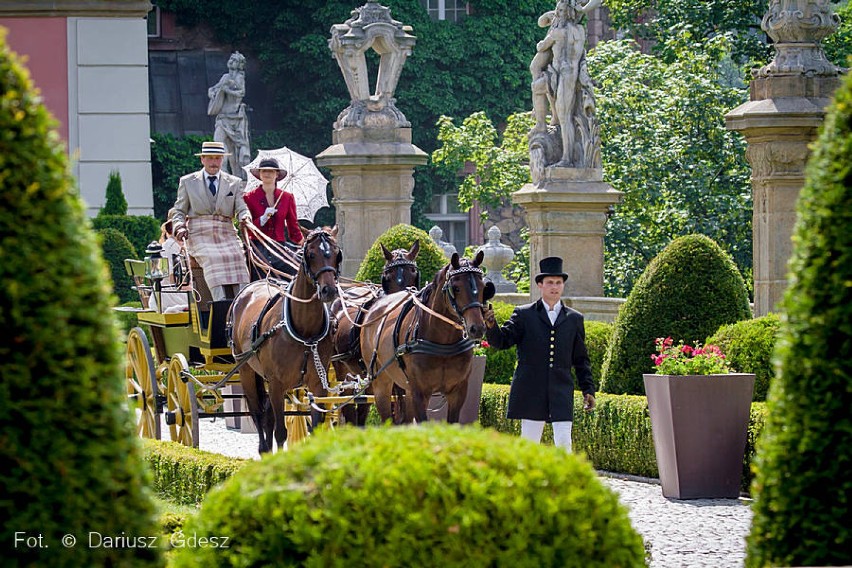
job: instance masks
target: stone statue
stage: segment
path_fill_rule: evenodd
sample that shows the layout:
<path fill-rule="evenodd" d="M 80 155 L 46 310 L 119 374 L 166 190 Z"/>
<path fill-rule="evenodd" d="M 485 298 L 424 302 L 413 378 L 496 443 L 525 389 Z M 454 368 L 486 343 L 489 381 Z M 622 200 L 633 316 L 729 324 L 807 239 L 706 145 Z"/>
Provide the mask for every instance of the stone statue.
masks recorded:
<path fill-rule="evenodd" d="M 416 37 L 410 34 L 412 28 L 392 19 L 388 8 L 380 5 L 376 0 L 369 0 L 365 5 L 352 11 L 350 18 L 343 23 L 332 26 L 329 46 L 343 74 L 351 99 L 350 106 L 340 113 L 335 124 L 336 130 L 348 127 L 373 128 L 397 128 L 411 126 L 404 115 L 396 108 L 394 94 L 402 68 L 416 41 Z M 372 49 L 380 55 L 375 93 L 371 93 L 365 52 Z"/>
<path fill-rule="evenodd" d="M 208 90 L 208 96 L 210 100 L 208 107 L 208 115 L 216 117 L 215 124 L 214 141 L 225 143 L 226 152 L 230 154 L 228 161 L 228 168 L 231 174 L 246 178 L 245 173 L 241 166 L 247 165 L 251 160 L 248 119 L 246 111 L 246 106 L 242 101 L 245 95 L 245 57 L 238 51 L 232 54 L 228 61 L 228 70 L 215 85 Z"/>
<path fill-rule="evenodd" d="M 450 243 L 442 240 L 443 235 L 443 231 L 437 224 L 430 229 L 429 234 L 430 238 L 441 248 L 447 258 L 451 258 L 453 254 L 457 252 L 456 247 Z"/>
<path fill-rule="evenodd" d="M 538 22 L 541 27 L 549 27 L 547 34 L 537 45 L 537 52 L 530 65 L 532 80 L 531 84 L 535 124 L 530 134 L 531 170 L 534 183 L 542 179 L 545 168 L 552 165 L 575 168 L 600 168 L 600 146 L 593 88 L 586 64 L 586 31 L 580 23 L 583 16 L 601 5 L 601 0 L 559 0 L 555 9 L 542 15 Z M 551 116 L 550 127 L 545 123 L 549 109 Z"/>

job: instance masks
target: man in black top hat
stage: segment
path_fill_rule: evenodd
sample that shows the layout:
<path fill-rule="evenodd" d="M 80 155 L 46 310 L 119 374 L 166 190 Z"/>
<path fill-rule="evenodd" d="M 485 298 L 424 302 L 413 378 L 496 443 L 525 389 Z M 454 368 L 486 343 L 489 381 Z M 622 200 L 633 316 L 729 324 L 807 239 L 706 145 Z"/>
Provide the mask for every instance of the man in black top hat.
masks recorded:
<path fill-rule="evenodd" d="M 521 419 L 521 436 L 539 442 L 546 422 L 553 423 L 555 445 L 571 451 L 571 435 L 574 399 L 574 383 L 570 368 L 575 370 L 578 383 L 584 395 L 584 409 L 591 410 L 595 404 L 595 391 L 588 354 L 585 344 L 584 321 L 582 314 L 561 304 L 561 300 L 567 275 L 562 268 L 563 260 L 558 257 L 549 257 L 540 261 L 540 273 L 534 277 L 542 298 L 533 303 L 517 307 L 508 321 L 499 327 L 490 308 L 485 310 L 486 336 L 491 346 L 501 350 L 517 345 L 518 362 L 511 385 L 507 414 L 508 419 Z"/>

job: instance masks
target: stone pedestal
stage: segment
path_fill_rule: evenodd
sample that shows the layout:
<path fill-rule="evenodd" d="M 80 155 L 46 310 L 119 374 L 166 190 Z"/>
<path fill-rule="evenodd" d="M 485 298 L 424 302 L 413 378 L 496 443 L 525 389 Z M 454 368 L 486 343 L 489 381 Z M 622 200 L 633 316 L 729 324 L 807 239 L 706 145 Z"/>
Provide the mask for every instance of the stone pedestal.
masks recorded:
<path fill-rule="evenodd" d="M 622 194 L 603 181 L 602 169 L 587 169 L 550 167 L 545 170 L 543 179 L 536 185 L 528 184 L 513 195 L 513 201 L 525 209 L 529 227 L 530 257 L 530 276 L 537 274 L 540 260 L 551 255 L 563 257 L 565 271 L 570 274 L 565 287 L 565 296 L 603 296 L 603 266 L 605 225 L 610 207 L 620 200 Z M 533 288 L 531 295 L 537 299 L 538 291 Z"/>
<path fill-rule="evenodd" d="M 726 115 L 727 129 L 742 132 L 748 143 L 747 158 L 752 168 L 753 220 L 754 316 L 759 317 L 773 311 L 787 288 L 787 264 L 792 252 L 791 236 L 796 217 L 796 203 L 805 179 L 805 166 L 810 155 L 809 144 L 816 139 L 818 130 L 824 119 L 825 109 L 839 83 L 838 76 L 782 75 L 755 78 L 751 84 L 750 101 L 736 108 Z"/>
<path fill-rule="evenodd" d="M 342 275 L 350 278 L 355 276 L 368 249 L 381 234 L 393 225 L 411 222 L 410 208 L 413 201 L 413 172 L 415 166 L 427 164 L 428 155 L 412 144 L 410 128 L 366 128 L 353 127 L 334 130 L 332 136 L 333 144 L 316 157 L 317 165 L 331 168 L 333 193 L 339 231 L 338 239 L 344 251 Z"/>

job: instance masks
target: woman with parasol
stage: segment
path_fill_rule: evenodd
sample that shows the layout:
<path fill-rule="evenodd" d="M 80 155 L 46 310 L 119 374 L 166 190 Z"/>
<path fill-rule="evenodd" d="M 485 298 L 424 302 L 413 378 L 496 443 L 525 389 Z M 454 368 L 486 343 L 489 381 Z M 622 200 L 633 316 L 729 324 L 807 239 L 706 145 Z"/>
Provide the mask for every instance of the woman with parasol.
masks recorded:
<path fill-rule="evenodd" d="M 264 158 L 256 168 L 250 170 L 252 175 L 262 183 L 244 195 L 245 202 L 252 216 L 252 221 L 262 234 L 278 244 L 280 249 L 287 247 L 287 238 L 296 245 L 301 243 L 303 236 L 298 223 L 295 200 L 292 194 L 277 187 L 277 183 L 287 176 L 288 172 L 280 166 L 276 159 Z M 294 268 L 259 237 L 250 232 L 249 236 L 252 248 L 261 254 L 268 265 L 278 271 L 288 274 L 295 274 Z M 267 272 L 254 265 L 252 271 L 252 280 L 263 279 Z"/>

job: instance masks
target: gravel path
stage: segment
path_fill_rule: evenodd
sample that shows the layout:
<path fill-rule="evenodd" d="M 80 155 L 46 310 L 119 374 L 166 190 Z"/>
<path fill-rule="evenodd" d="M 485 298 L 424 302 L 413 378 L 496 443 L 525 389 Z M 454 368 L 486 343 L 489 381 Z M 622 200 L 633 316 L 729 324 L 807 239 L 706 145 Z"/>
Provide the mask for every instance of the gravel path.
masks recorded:
<path fill-rule="evenodd" d="M 688 500 L 671 500 L 663 497 L 657 481 L 603 473 L 600 480 L 618 494 L 621 501 L 628 509 L 630 519 L 634 527 L 642 536 L 651 555 L 651 568 L 677 568 L 688 567 L 739 568 L 743 566 L 745 554 L 745 539 L 750 529 L 751 516 L 750 499 Z M 239 458 L 258 459 L 256 434 L 244 434 L 227 428 L 225 420 L 200 420 L 200 449 Z"/>

